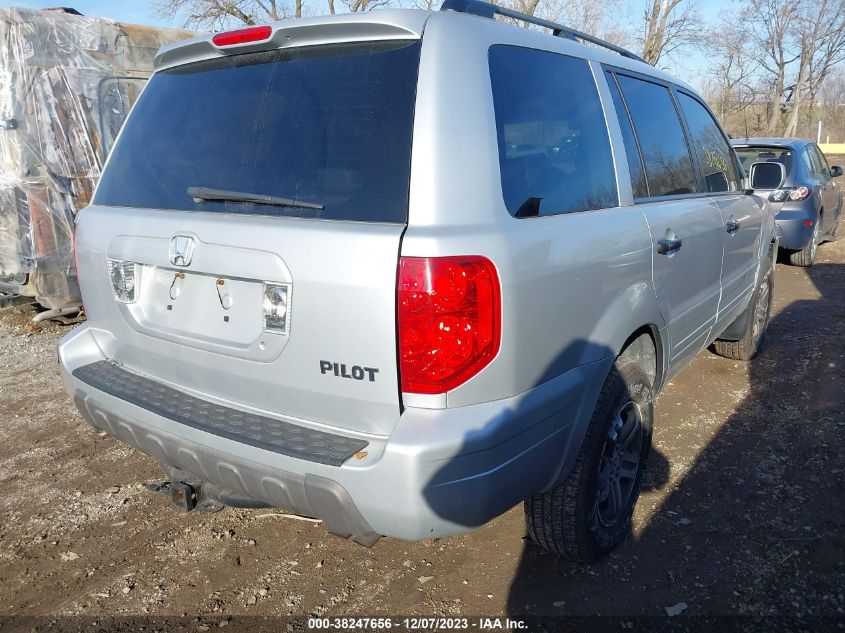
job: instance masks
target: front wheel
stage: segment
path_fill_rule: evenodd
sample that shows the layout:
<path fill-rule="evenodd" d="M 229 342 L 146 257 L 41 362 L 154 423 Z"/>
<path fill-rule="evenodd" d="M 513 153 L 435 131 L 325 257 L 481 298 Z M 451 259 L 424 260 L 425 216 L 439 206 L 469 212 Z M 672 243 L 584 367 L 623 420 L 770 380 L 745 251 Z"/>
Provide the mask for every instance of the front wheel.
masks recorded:
<path fill-rule="evenodd" d="M 652 387 L 645 373 L 636 363 L 616 361 L 603 386 L 574 466 L 566 480 L 552 489 L 528 498 L 524 505 L 529 538 L 544 549 L 575 561 L 588 562 L 595 561 L 618 545 L 628 533 L 634 506 L 639 495 L 644 466 L 650 449 L 653 417 Z"/>

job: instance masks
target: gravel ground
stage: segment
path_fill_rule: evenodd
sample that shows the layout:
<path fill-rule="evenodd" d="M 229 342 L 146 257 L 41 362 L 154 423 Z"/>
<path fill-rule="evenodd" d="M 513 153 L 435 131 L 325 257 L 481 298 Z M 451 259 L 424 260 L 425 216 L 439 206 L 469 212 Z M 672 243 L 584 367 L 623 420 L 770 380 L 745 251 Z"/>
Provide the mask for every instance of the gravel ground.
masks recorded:
<path fill-rule="evenodd" d="M 845 427 L 845 240 L 820 246 L 818 264 L 809 270 L 779 264 L 776 275 L 775 308 L 763 351 L 750 363 L 733 362 L 704 351 L 658 398 L 653 452 L 629 541 L 593 567 L 561 562 L 526 543 L 521 506 L 473 533 L 429 543 L 408 543 L 384 538 L 369 550 L 328 534 L 320 523 L 287 517 L 279 510 L 226 510 L 215 515 L 181 514 L 143 486 L 161 478 L 155 461 L 86 426 L 63 391 L 55 358 L 55 342 L 73 326 L 49 324 L 35 332 L 26 326 L 31 307 L 0 309 L 0 627 L 46 628 L 58 616 L 169 616 L 171 625 L 198 631 L 230 622 L 234 630 L 246 615 L 533 615 L 612 616 L 616 631 L 644 616 L 665 616 L 667 607 L 688 617 L 761 616 L 816 622 L 808 631 L 845 624 L 844 463 L 841 440 Z M 45 620 L 24 620 L 18 616 L 52 616 Z"/>

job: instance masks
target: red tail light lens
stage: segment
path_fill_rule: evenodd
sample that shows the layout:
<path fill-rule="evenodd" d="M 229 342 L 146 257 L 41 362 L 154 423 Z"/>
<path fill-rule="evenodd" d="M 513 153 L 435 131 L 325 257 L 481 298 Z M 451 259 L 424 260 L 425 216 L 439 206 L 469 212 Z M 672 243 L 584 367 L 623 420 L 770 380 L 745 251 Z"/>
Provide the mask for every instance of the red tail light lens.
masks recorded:
<path fill-rule="evenodd" d="M 478 374 L 498 353 L 501 336 L 501 289 L 496 269 L 488 259 L 477 256 L 429 258 L 401 257 L 399 264 L 398 289 L 398 317 L 400 368 L 402 391 L 407 393 L 436 394 L 451 390 Z"/>
<path fill-rule="evenodd" d="M 272 34 L 272 26 L 264 25 L 266 26 L 258 26 L 215 34 L 212 38 L 212 43 L 216 46 L 221 47 L 261 41 L 269 39 Z"/>

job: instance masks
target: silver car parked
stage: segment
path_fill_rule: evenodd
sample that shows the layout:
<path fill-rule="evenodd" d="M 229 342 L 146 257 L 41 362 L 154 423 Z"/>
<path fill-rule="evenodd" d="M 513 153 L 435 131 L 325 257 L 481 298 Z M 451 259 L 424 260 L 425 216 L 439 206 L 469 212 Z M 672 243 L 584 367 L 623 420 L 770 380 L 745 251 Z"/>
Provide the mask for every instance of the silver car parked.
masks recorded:
<path fill-rule="evenodd" d="M 88 421 L 160 461 L 170 480 L 159 488 L 184 510 L 267 504 L 323 519 L 329 530 L 369 546 L 382 535 L 419 540 L 464 532 L 483 524 L 524 500 L 530 538 L 552 551 L 578 560 L 593 560 L 620 542 L 628 530 L 651 440 L 653 395 L 714 339 L 718 353 L 745 360 L 754 353 L 768 321 L 776 246 L 773 219 L 745 191 L 740 164 L 719 124 L 694 90 L 615 45 L 475 0 L 448 0 L 440 12 L 401 10 L 295 20 L 192 39 L 160 50 L 154 74 L 122 130 L 90 207 L 80 214 L 76 237 L 79 277 L 89 322 L 60 341 L 59 353 L 65 386 Z M 549 26 L 558 37 L 497 22 L 496 13 Z"/>

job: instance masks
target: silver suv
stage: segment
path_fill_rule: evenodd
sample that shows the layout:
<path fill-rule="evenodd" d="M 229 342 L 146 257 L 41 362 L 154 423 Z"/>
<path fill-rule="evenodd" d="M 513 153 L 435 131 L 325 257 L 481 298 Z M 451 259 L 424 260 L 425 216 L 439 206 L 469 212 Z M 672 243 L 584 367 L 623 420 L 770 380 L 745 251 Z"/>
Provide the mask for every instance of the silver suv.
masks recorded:
<path fill-rule="evenodd" d="M 721 128 L 695 91 L 623 50 L 581 33 L 473 0 L 448 0 L 441 12 L 402 10 L 295 20 L 196 38 L 160 49 L 154 73 L 117 140 L 92 203 L 79 217 L 76 238 L 79 277 L 89 322 L 60 341 L 59 354 L 66 388 L 88 421 L 160 461 L 170 480 L 162 489 L 184 510 L 267 504 L 321 519 L 331 531 L 370 546 L 380 535 L 419 540 L 464 532 L 483 524 L 524 500 L 530 537 L 543 547 L 576 560 L 593 560 L 617 544 L 627 532 L 650 444 L 653 394 L 715 338 L 717 352 L 736 358 L 750 358 L 766 327 L 771 297 L 774 223 L 743 187 L 741 167 Z M 496 13 L 540 23 L 560 37 L 495 21 Z"/>

